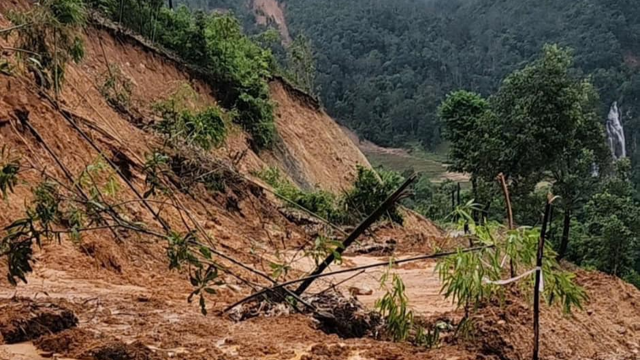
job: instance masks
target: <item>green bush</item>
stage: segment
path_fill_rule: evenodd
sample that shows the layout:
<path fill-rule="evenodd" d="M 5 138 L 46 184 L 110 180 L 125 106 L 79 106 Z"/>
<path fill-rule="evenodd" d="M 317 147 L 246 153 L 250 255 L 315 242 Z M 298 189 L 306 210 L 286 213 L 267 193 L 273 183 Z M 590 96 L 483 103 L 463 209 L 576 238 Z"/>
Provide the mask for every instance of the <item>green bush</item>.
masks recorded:
<path fill-rule="evenodd" d="M 390 195 L 401 185 L 403 179 L 398 173 L 389 171 L 380 170 L 377 172 L 374 170 L 360 166 L 357 166 L 357 176 L 352 188 L 345 193 L 342 202 L 344 208 L 344 212 L 348 214 L 352 222 L 358 222 L 376 210 L 386 199 Z M 392 207 L 387 213 L 387 217 L 393 221 L 398 223 L 402 223 L 402 217 L 398 212 L 396 207 Z"/>
<path fill-rule="evenodd" d="M 223 111 L 219 108 L 215 106 L 211 106 L 200 112 L 192 112 L 177 102 L 173 96 L 171 99 L 156 104 L 155 109 L 163 119 L 154 127 L 159 131 L 171 137 L 180 137 L 184 139 L 189 143 L 195 144 L 206 150 L 222 145 L 226 138 L 227 133 Z"/>
<path fill-rule="evenodd" d="M 275 59 L 269 50 L 263 49 L 243 33 L 240 23 L 232 15 L 215 13 L 192 12 L 183 5 L 174 11 L 166 8 L 161 1 L 145 2 L 134 0 L 90 0 L 93 6 L 103 11 L 106 15 L 176 53 L 183 59 L 206 73 L 210 84 L 216 91 L 221 105 L 228 109 L 237 109 L 238 116 L 233 119 L 251 135 L 255 149 L 260 149 L 272 146 L 276 138 L 276 132 L 273 113 L 274 107 L 270 99 L 268 82 L 275 68 Z"/>
<path fill-rule="evenodd" d="M 307 192 L 301 190 L 282 177 L 277 168 L 268 168 L 254 174 L 272 186 L 277 194 L 336 224 L 356 224 L 378 208 L 396 188 L 400 185 L 403 180 L 401 176 L 394 172 L 382 171 L 378 173 L 374 170 L 358 166 L 357 177 L 350 190 L 346 192 L 340 197 L 322 190 Z M 394 206 L 387 214 L 388 218 L 398 223 L 402 223 L 402 217 Z"/>
<path fill-rule="evenodd" d="M 20 162 L 18 158 L 13 156 L 8 148 L 4 144 L 0 150 L 0 192 L 5 200 L 6 199 L 9 191 L 13 192 L 14 187 L 18 184 L 18 174 L 20 170 Z"/>
<path fill-rule="evenodd" d="M 327 220 L 337 223 L 342 223 L 345 217 L 338 205 L 338 201 L 334 195 L 328 192 L 320 190 L 309 192 L 302 191 L 285 179 L 283 177 L 278 169 L 274 167 L 270 167 L 253 174 L 263 180 L 273 188 L 277 194 L 302 207 L 322 217 Z"/>
<path fill-rule="evenodd" d="M 83 0 L 45 0 L 38 6 L 34 7 L 32 11 L 20 13 L 9 13 L 10 20 L 17 25 L 25 25 L 14 30 L 17 34 L 17 47 L 28 51 L 34 54 L 24 59 L 30 71 L 36 75 L 36 82 L 47 89 L 53 87 L 57 95 L 64 80 L 66 66 L 69 61 L 79 62 L 84 56 L 84 49 L 83 42 L 78 33 L 80 28 L 86 23 L 86 9 Z"/>
<path fill-rule="evenodd" d="M 538 243 L 540 232 L 539 228 L 524 227 L 505 231 L 504 226 L 491 223 L 478 227 L 467 214 L 470 227 L 480 245 L 488 246 L 483 250 L 471 252 L 458 252 L 439 261 L 436 267 L 442 282 L 442 291 L 445 297 L 452 300 L 459 307 L 465 309 L 465 314 L 476 310 L 488 300 L 504 298 L 505 287 L 490 283 L 510 276 L 508 266 L 504 266 L 504 259 L 511 259 L 516 274 L 535 268 Z M 544 284 L 543 296 L 550 305 L 556 302 L 560 302 L 564 312 L 569 313 L 575 307 L 580 309 L 587 296 L 584 290 L 573 282 L 575 275 L 562 270 L 556 260 L 556 254 L 549 244 L 544 249 L 545 253 L 542 269 Z M 531 275 L 517 282 L 519 286 L 528 293 L 533 286 L 535 276 Z"/>

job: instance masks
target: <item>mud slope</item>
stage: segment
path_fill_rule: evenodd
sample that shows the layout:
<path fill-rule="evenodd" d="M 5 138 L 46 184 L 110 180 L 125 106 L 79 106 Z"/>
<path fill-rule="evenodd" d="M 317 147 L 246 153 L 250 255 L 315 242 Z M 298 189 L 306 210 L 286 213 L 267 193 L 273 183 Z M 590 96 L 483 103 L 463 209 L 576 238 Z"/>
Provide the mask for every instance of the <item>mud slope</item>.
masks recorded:
<path fill-rule="evenodd" d="M 267 161 L 275 164 L 283 170 L 300 186 L 307 189 L 317 187 L 333 192 L 338 193 L 348 188 L 354 178 L 356 165 L 370 167 L 369 163 L 365 157 L 336 123 L 309 97 L 305 94 L 296 90 L 286 83 L 280 80 L 276 80 L 271 83 L 271 93 L 278 106 L 276 112 L 277 117 L 276 122 L 279 135 L 282 141 L 271 154 Z"/>
<path fill-rule="evenodd" d="M 17 71 L 12 75 L 0 74 L 0 145 L 7 145 L 21 160 L 20 182 L 6 200 L 0 201 L 0 229 L 25 216 L 34 187 L 48 175 L 69 188 L 96 159 L 112 160 L 126 176 L 115 177 L 117 191 L 108 198 L 123 218 L 146 226 L 147 234 L 122 229 L 114 234 L 100 227 L 73 241 L 67 236 L 46 240 L 35 251 L 33 268 L 28 283 L 13 287 L 6 282 L 7 258 L 0 259 L 0 360 L 60 358 L 67 359 L 295 360 L 362 359 L 520 359 L 528 356 L 526 345 L 530 336 L 528 303 L 514 301 L 503 309 L 493 306 L 484 309 L 478 323 L 485 335 L 469 343 L 444 345 L 434 350 L 370 339 L 345 339 L 323 333 L 309 316 L 285 313 L 275 317 L 257 317 L 237 323 L 217 312 L 262 286 L 271 285 L 265 279 L 217 256 L 223 283 L 207 296 L 208 317 L 201 315 L 197 301 L 186 302 L 193 288 L 186 269 L 168 270 L 167 241 L 151 235 L 165 230 L 135 195 L 123 178 L 138 192 L 145 191 L 144 157 L 161 144 L 163 139 L 140 124 L 154 119 L 150 106 L 188 83 L 199 95 L 191 105 L 198 108 L 216 101 L 209 88 L 177 63 L 126 35 L 114 36 L 112 32 L 90 27 L 86 28 L 86 60 L 69 68 L 59 107 L 36 88 L 31 78 Z M 197 227 L 211 247 L 258 271 L 271 273 L 270 264 L 284 254 L 296 253 L 313 241 L 319 229 L 291 217 L 257 185 L 229 174 L 224 191 L 212 192 L 199 185 L 185 192 L 173 186 L 171 196 L 152 196 L 150 207 L 161 215 L 168 227 L 182 235 Z M 358 162 L 367 167 L 366 159 L 311 99 L 275 79 L 271 85 L 282 144 L 270 153 L 255 154 L 248 148 L 245 134 L 235 127 L 225 147 L 193 158 L 204 165 L 217 160 L 245 174 L 267 166 L 278 166 L 302 186 L 339 190 L 347 186 Z M 638 347 L 639 291 L 609 277 L 585 273 L 579 277 L 592 299 L 575 318 L 563 318 L 557 308 L 544 310 L 543 356 L 549 359 L 633 359 Z M 395 257 L 417 252 L 430 253 L 447 245 L 440 231 L 423 218 L 409 212 L 405 228 L 382 223 L 372 229 L 372 240 L 397 244 Z M 457 317 L 447 302 L 437 293 L 440 285 L 430 262 L 402 266 L 398 271 L 406 275 L 412 304 L 420 314 Z M 132 84 L 131 113 L 116 112 L 98 91 L 109 64 L 118 68 Z M 351 286 L 376 286 L 380 272 L 370 272 L 341 285 L 346 294 Z M 351 255 L 343 257 L 342 267 L 388 260 L 388 256 Z M 294 261 L 285 279 L 300 276 L 305 265 Z M 27 1 L 0 2 L 1 11 L 27 6 Z M 379 290 L 361 300 L 370 305 Z M 330 278 L 316 283 L 317 288 L 328 287 Z M 0 28 L 10 24 L 0 15 Z"/>

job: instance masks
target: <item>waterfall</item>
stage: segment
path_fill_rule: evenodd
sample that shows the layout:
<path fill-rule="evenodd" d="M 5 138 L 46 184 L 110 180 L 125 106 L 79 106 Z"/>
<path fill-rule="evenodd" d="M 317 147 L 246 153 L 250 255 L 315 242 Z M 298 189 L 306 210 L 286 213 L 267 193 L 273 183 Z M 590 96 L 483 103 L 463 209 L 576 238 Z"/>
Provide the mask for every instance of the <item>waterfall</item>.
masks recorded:
<path fill-rule="evenodd" d="M 611 107 L 606 124 L 606 128 L 608 137 L 608 142 L 613 156 L 615 160 L 626 157 L 626 146 L 624 130 L 621 120 L 621 113 L 616 102 L 614 102 Z"/>

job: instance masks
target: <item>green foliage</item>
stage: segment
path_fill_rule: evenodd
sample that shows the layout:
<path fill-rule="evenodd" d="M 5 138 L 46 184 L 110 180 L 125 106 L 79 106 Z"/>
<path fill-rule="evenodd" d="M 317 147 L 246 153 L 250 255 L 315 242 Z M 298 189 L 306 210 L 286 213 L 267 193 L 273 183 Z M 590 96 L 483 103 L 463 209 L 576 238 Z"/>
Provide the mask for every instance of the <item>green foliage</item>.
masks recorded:
<path fill-rule="evenodd" d="M 402 184 L 403 178 L 398 174 L 394 172 L 381 170 L 377 172 L 374 170 L 360 166 L 357 166 L 357 175 L 352 188 L 345 193 L 342 202 L 346 212 L 353 218 L 355 216 L 354 222 L 359 221 L 376 210 L 386 199 L 389 196 Z M 388 211 L 387 215 L 393 222 L 402 223 L 402 218 L 395 206 Z"/>
<path fill-rule="evenodd" d="M 609 172 L 610 153 L 606 146 L 604 129 L 597 115 L 597 94 L 589 81 L 583 79 L 572 70 L 573 58 L 571 52 L 554 45 L 546 45 L 541 56 L 520 70 L 514 72 L 505 78 L 497 93 L 486 101 L 476 95 L 465 92 L 456 92 L 450 95 L 441 107 L 440 113 L 447 128 L 448 139 L 452 141 L 450 155 L 453 161 L 453 170 L 471 172 L 474 196 L 479 194 L 478 188 L 479 182 L 492 183 L 500 172 L 506 176 L 511 197 L 515 206 L 521 206 L 519 219 L 534 223 L 538 220 L 537 212 L 524 212 L 529 205 L 541 207 L 541 204 L 531 204 L 531 200 L 536 201 L 535 188 L 540 181 L 547 180 L 552 183 L 552 192 L 560 197 L 564 214 L 566 218 L 560 250 L 562 256 L 567 245 L 571 213 L 583 204 L 595 190 L 599 177 L 594 174 L 594 166 L 602 176 Z M 479 199 L 490 204 L 491 199 Z"/>
<path fill-rule="evenodd" d="M 166 166 L 169 160 L 168 155 L 155 151 L 147 156 L 143 170 L 145 174 L 145 187 L 146 189 L 143 195 L 144 199 L 151 196 L 155 196 L 159 193 L 165 193 L 169 190 L 163 185 L 162 178 L 166 170 Z"/>
<path fill-rule="evenodd" d="M 465 308 L 466 312 L 473 311 L 492 299 L 501 299 L 504 295 L 504 287 L 493 283 L 508 275 L 507 259 L 513 264 L 516 275 L 536 267 L 536 256 L 540 232 L 539 228 L 522 227 L 512 230 L 505 230 L 502 226 L 491 223 L 479 227 L 467 216 L 472 231 L 481 245 L 491 246 L 482 250 L 473 252 L 463 252 L 459 250 L 456 255 L 444 258 L 436 266 L 442 284 L 442 291 L 445 297 L 452 300 L 459 307 Z M 557 301 L 561 303 L 564 312 L 569 313 L 574 307 L 581 308 L 581 304 L 587 299 L 585 291 L 573 282 L 574 275 L 560 269 L 555 259 L 557 254 L 548 243 L 544 250 L 542 273 L 544 281 L 544 296 L 550 305 Z M 534 275 L 532 275 L 517 282 L 526 293 L 532 288 Z"/>
<path fill-rule="evenodd" d="M 27 58 L 27 66 L 37 76 L 36 81 L 45 88 L 53 87 L 57 95 L 63 82 L 67 63 L 71 61 L 78 63 L 84 56 L 84 49 L 83 42 L 79 34 L 79 29 L 83 27 L 86 21 L 86 9 L 83 0 L 45 0 L 31 11 L 22 13 L 12 13 L 10 19 L 15 25 L 24 25 L 16 28 L 17 38 L 16 46 L 36 55 L 31 58 Z"/>
<path fill-rule="evenodd" d="M 154 109 L 161 116 L 161 120 L 155 125 L 156 129 L 172 138 L 179 137 L 185 140 L 189 144 L 194 144 L 206 150 L 220 146 L 224 143 L 227 133 L 223 111 L 216 106 L 211 106 L 202 111 L 196 112 L 190 111 L 186 105 L 182 103 L 183 99 L 174 94 L 168 100 L 159 102 L 154 105 Z"/>
<path fill-rule="evenodd" d="M 169 269 L 180 269 L 183 265 L 202 266 L 196 254 L 192 250 L 192 243 L 197 240 L 196 233 L 192 231 L 183 236 L 181 234 L 173 232 L 167 236 L 168 244 L 167 251 L 167 255 L 170 261 Z"/>
<path fill-rule="evenodd" d="M 421 176 L 415 184 L 413 189 L 414 195 L 410 200 L 404 201 L 408 206 L 428 218 L 435 221 L 445 221 L 454 209 L 452 206 L 452 195 L 457 189 L 457 184 L 451 180 L 447 180 L 440 183 L 432 183 L 426 176 Z"/>
<path fill-rule="evenodd" d="M 267 148 L 273 145 L 276 139 L 276 131 L 274 123 L 274 106 L 270 99 L 268 81 L 274 68 L 275 61 L 270 51 L 261 48 L 244 34 L 238 20 L 229 14 L 194 12 L 183 6 L 173 10 L 167 9 L 161 1 L 142 2 L 134 0 L 91 0 L 92 4 L 103 11 L 114 20 L 118 21 L 163 46 L 175 52 L 186 61 L 206 73 L 209 82 L 219 95 L 218 99 L 225 108 L 238 110 L 234 121 L 241 125 L 251 136 L 256 149 Z"/>
<path fill-rule="evenodd" d="M 90 200 L 92 200 L 94 205 L 98 205 L 105 200 L 104 196 L 116 197 L 120 189 L 120 185 L 117 174 L 105 161 L 102 157 L 98 157 L 82 171 L 77 181 L 80 187 L 88 191 Z"/>
<path fill-rule="evenodd" d="M 345 217 L 340 208 L 337 200 L 334 195 L 325 191 L 319 190 L 308 192 L 301 190 L 283 177 L 278 168 L 270 167 L 254 174 L 263 180 L 274 189 L 277 194 L 310 211 L 322 217 L 327 220 L 341 223 Z"/>
<path fill-rule="evenodd" d="M 503 270 L 499 267 L 501 259 L 497 258 L 496 254 L 491 252 L 485 252 L 484 254 L 466 253 L 460 251 L 454 256 L 448 257 L 438 263 L 437 268 L 442 284 L 443 295 L 448 299 L 452 299 L 456 303 L 458 307 L 470 307 L 477 308 L 484 301 L 492 297 L 503 290 L 500 287 L 486 283 L 482 280 L 486 277 L 495 280 L 499 278 Z M 486 258 L 491 262 L 485 264 Z"/>
<path fill-rule="evenodd" d="M 581 223 L 571 241 L 575 241 L 569 252 L 569 258 L 580 265 L 597 269 L 626 279 L 637 280 L 637 274 L 640 269 L 640 216 L 640 206 L 635 199 L 635 190 L 629 180 L 630 176 L 630 164 L 627 158 L 617 162 L 615 175 L 608 178 L 601 184 L 599 189 L 587 202 L 582 212 L 577 214 Z"/>
<path fill-rule="evenodd" d="M 445 128 L 444 138 L 452 143 L 449 148 L 449 157 L 452 162 L 449 168 L 453 171 L 477 174 L 486 166 L 482 158 L 484 154 L 483 149 L 479 145 L 491 140 L 486 137 L 491 129 L 485 116 L 489 109 L 489 103 L 479 95 L 465 91 L 457 91 L 448 95 L 439 108 L 439 116 L 442 120 Z"/>
<path fill-rule="evenodd" d="M 6 236 L 0 240 L 0 257 L 7 256 L 8 270 L 7 278 L 10 284 L 17 285 L 17 280 L 27 283 L 26 276 L 32 270 L 31 264 L 33 260 L 33 244 L 41 246 L 44 239 L 49 239 L 55 236 L 53 229 L 53 225 L 61 220 L 61 213 L 59 208 L 60 196 L 56 185 L 49 182 L 43 182 L 33 189 L 34 200 L 27 210 L 24 218 L 16 220 L 5 228 Z"/>
<path fill-rule="evenodd" d="M 286 277 L 290 270 L 292 269 L 290 264 L 286 263 L 270 262 L 270 264 L 269 265 L 272 271 L 271 276 L 272 278 L 277 280 L 278 279 L 282 276 Z"/>
<path fill-rule="evenodd" d="M 386 292 L 384 296 L 375 302 L 375 307 L 382 315 L 386 325 L 386 330 L 395 342 L 404 341 L 409 337 L 413 325 L 414 317 L 413 312 L 408 307 L 408 299 L 405 293 L 405 286 L 401 278 L 397 275 L 393 273 L 392 284 L 392 289 Z M 382 283 L 384 286 L 384 277 Z"/>
<path fill-rule="evenodd" d="M 19 158 L 11 154 L 10 149 L 4 144 L 0 150 L 0 192 L 5 200 L 8 198 L 8 192 L 13 192 L 14 187 L 18 184 L 18 174 L 20 170 L 20 163 Z"/>
<path fill-rule="evenodd" d="M 277 194 L 330 221 L 339 224 L 356 224 L 375 210 L 404 181 L 398 173 L 387 171 L 377 171 L 359 166 L 357 176 L 351 188 L 339 197 L 325 191 L 319 190 L 307 192 L 301 190 L 282 177 L 277 168 L 268 168 L 254 174 L 272 186 Z M 401 223 L 403 219 L 394 206 L 386 216 L 393 221 Z"/>
<path fill-rule="evenodd" d="M 212 262 L 212 256 L 211 252 L 207 247 L 198 245 L 198 239 L 195 231 L 191 231 L 183 235 L 172 231 L 167 237 L 168 242 L 167 255 L 170 261 L 170 269 L 180 269 L 184 266 L 187 266 L 189 270 L 189 277 L 191 284 L 194 288 L 188 297 L 188 302 L 191 302 L 195 296 L 199 297 L 199 306 L 202 314 L 207 316 L 205 294 L 216 294 L 216 290 L 211 286 L 218 286 L 224 283 L 219 277 L 218 266 Z"/>
<path fill-rule="evenodd" d="M 287 59 L 285 73 L 286 77 L 303 90 L 310 94 L 315 94 L 315 89 L 314 88 L 316 72 L 316 68 L 313 49 L 309 39 L 303 35 L 298 35 L 294 40 L 287 48 Z"/>
<path fill-rule="evenodd" d="M 314 262 L 317 266 L 326 258 L 330 255 L 334 255 L 334 263 L 338 265 L 342 263 L 342 255 L 338 250 L 343 248 L 342 241 L 330 239 L 322 235 L 318 235 L 314 240 L 312 248 L 305 249 L 305 256 L 309 257 L 314 260 Z"/>
<path fill-rule="evenodd" d="M 440 340 L 440 331 L 448 328 L 448 325 L 442 322 L 438 322 L 427 329 L 419 323 L 407 304 L 409 300 L 405 293 L 406 288 L 402 280 L 397 274 L 393 274 L 391 288 L 386 291 L 382 298 L 378 299 L 375 303 L 375 308 L 379 311 L 383 318 L 387 333 L 393 341 L 398 342 L 409 340 L 415 345 L 430 348 L 437 346 Z M 386 287 L 386 283 L 390 272 L 386 272 L 380 279 L 381 287 Z"/>
<path fill-rule="evenodd" d="M 5 75 L 10 76 L 12 75 L 14 70 L 14 66 L 6 59 L 0 59 L 0 73 Z"/>
<path fill-rule="evenodd" d="M 599 74 L 593 78 L 603 93 L 604 106 L 621 97 L 620 83 L 633 83 L 629 73 L 638 73 L 626 67 L 624 54 L 638 50 L 636 31 L 640 19 L 637 7 L 628 1 L 588 0 L 577 2 L 550 1 L 542 2 L 531 0 L 497 4 L 490 0 L 433 0 L 427 1 L 401 0 L 392 2 L 376 0 L 365 3 L 353 0 L 340 1 L 322 0 L 315 1 L 291 0 L 287 2 L 287 22 L 292 34 L 308 34 L 316 48 L 318 90 L 330 113 L 370 140 L 382 145 L 403 145 L 409 139 L 415 139 L 432 148 L 440 141 L 439 124 L 434 111 L 447 92 L 454 89 L 467 88 L 485 94 L 495 91 L 501 79 L 531 59 L 545 43 L 559 43 L 576 49 L 576 63 L 585 74 Z M 635 101 L 630 101 L 629 106 L 636 108 Z"/>
<path fill-rule="evenodd" d="M 118 66 L 110 64 L 107 72 L 103 76 L 104 79 L 100 88 L 100 92 L 105 98 L 109 104 L 118 110 L 122 111 L 129 107 L 131 100 L 132 83 L 122 72 Z"/>

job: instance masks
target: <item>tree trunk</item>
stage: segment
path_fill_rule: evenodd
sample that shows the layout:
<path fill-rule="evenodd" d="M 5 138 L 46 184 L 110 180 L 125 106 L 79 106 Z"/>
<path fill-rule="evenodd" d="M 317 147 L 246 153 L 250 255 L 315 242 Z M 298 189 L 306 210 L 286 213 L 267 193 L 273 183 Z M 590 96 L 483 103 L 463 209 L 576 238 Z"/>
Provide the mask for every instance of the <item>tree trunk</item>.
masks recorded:
<path fill-rule="evenodd" d="M 559 250 L 557 260 L 561 260 L 566 254 L 568 246 L 570 230 L 571 212 L 570 206 L 565 206 L 563 225 L 563 231 Z"/>
<path fill-rule="evenodd" d="M 169 8 L 172 9 L 173 9 L 173 0 L 169 0 Z"/>
<path fill-rule="evenodd" d="M 478 203 L 479 199 L 478 199 L 477 178 L 473 175 L 472 175 L 471 179 L 473 198 L 474 196 L 474 203 Z M 479 216 L 478 211 L 474 208 L 472 211 L 472 217 L 475 223 L 479 225 Z"/>

